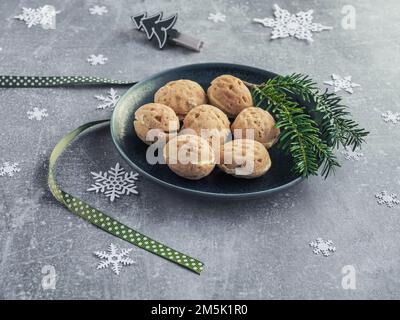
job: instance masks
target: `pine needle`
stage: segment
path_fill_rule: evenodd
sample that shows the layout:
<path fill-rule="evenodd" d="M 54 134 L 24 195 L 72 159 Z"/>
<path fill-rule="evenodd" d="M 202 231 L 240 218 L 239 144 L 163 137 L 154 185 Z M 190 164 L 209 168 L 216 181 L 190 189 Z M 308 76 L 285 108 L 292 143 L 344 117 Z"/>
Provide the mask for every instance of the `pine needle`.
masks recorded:
<path fill-rule="evenodd" d="M 339 146 L 356 148 L 360 147 L 368 133 L 363 129 L 352 119 L 347 107 L 341 104 L 341 98 L 334 93 L 320 92 L 316 84 L 310 77 L 300 74 L 293 74 L 289 76 L 278 76 L 267 81 L 261 85 L 252 87 L 253 98 L 257 106 L 262 107 L 273 113 L 276 118 L 276 126 L 282 130 L 278 146 L 291 154 L 294 162 L 294 171 L 305 178 L 311 175 L 317 175 L 320 168 L 322 176 L 326 177 L 335 172 L 335 168 L 340 166 L 332 149 Z"/>

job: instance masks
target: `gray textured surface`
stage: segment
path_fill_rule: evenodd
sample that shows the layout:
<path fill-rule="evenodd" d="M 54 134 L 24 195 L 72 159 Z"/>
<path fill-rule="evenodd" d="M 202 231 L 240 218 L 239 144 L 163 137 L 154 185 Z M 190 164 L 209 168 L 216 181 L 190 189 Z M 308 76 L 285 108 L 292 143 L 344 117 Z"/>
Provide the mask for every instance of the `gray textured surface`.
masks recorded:
<path fill-rule="evenodd" d="M 342 94 L 354 115 L 371 133 L 363 151 L 365 158 L 358 162 L 347 161 L 339 154 L 344 167 L 327 182 L 315 177 L 285 193 L 262 199 L 238 202 L 204 201 L 166 190 L 143 179 L 139 182 L 140 196 L 125 197 L 112 204 L 104 197 L 86 192 L 90 182 L 90 172 L 103 170 L 119 161 L 126 165 L 118 155 L 106 129 L 93 132 L 75 142 L 59 163 L 58 178 L 67 190 L 151 236 L 203 260 L 207 267 L 200 277 L 137 248 L 131 253 L 138 265 L 125 268 L 118 278 L 109 270 L 95 271 L 97 260 L 91 252 L 104 249 L 110 241 L 125 247 L 129 246 L 74 216 L 53 200 L 46 187 L 47 159 L 54 145 L 65 133 L 85 122 L 109 116 L 111 111 L 97 111 L 93 95 L 103 93 L 104 89 L 0 89 L 0 161 L 18 161 L 22 170 L 12 178 L 0 176 L 0 299 L 79 298 L 111 299 L 250 298 L 399 298 L 400 290 L 399 245 L 400 207 L 391 209 L 377 204 L 373 194 L 383 190 L 400 193 L 400 126 L 385 124 L 380 115 L 384 110 L 400 111 L 399 65 L 400 55 L 398 18 L 400 13 L 399 1 L 350 1 L 357 11 L 357 26 L 354 31 L 341 28 L 341 10 L 346 1 L 278 1 L 281 6 L 295 12 L 304 9 L 315 8 L 315 21 L 335 27 L 332 31 L 316 34 L 312 45 L 293 39 L 269 41 L 270 30 L 250 22 L 252 18 L 272 16 L 272 1 L 259 0 L 248 3 L 227 0 L 190 2 L 186 1 L 60 1 L 0 1 L 0 74 L 58 75 L 85 74 L 129 80 L 138 80 L 167 68 L 196 62 L 217 61 L 249 64 L 283 74 L 298 72 L 309 74 L 320 83 L 334 73 L 353 76 L 354 81 L 363 85 L 352 95 Z M 144 10 L 152 11 L 179 12 L 178 28 L 206 40 L 206 46 L 200 54 L 179 49 L 156 51 L 146 42 L 143 35 L 133 31 L 129 15 Z M 44 30 L 39 27 L 27 28 L 22 22 L 11 19 L 23 6 L 35 7 L 52 3 L 59 11 L 56 30 Z M 338 251 L 328 258 L 314 255 L 307 243 L 317 237 L 333 239 Z M 357 270 L 357 290 L 343 290 L 341 268 L 350 264 Z M 41 269 L 45 265 L 55 266 L 58 281 L 55 290 L 43 290 Z M 28 120 L 26 113 L 32 106 L 47 108 L 50 116 L 41 122 Z M 109 58 L 107 65 L 92 67 L 85 60 L 91 53 L 101 53 Z M 89 15 L 88 8 L 93 4 L 105 4 L 110 12 L 103 16 Z M 226 23 L 215 24 L 207 19 L 208 14 L 219 10 L 227 15 Z"/>

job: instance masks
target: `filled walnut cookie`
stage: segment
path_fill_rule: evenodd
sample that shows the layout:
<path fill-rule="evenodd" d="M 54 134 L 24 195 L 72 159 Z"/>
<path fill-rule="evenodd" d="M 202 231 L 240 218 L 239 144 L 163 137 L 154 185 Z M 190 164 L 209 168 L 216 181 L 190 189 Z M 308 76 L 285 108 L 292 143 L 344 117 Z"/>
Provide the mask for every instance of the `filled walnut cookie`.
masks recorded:
<path fill-rule="evenodd" d="M 240 112 L 231 126 L 231 129 L 234 135 L 235 139 L 241 138 L 252 139 L 260 142 L 268 149 L 274 145 L 278 139 L 280 134 L 280 129 L 275 126 L 275 120 L 269 112 L 258 107 L 249 107 Z"/>
<path fill-rule="evenodd" d="M 192 109 L 186 116 L 183 121 L 183 132 L 188 132 L 189 129 L 193 130 L 193 133 L 202 137 L 206 139 L 212 145 L 215 143 L 224 144 L 226 140 L 230 134 L 230 123 L 228 117 L 219 109 L 211 105 L 203 104 Z"/>
<path fill-rule="evenodd" d="M 187 179 L 194 180 L 198 180 L 205 177 L 211 173 L 215 166 L 215 157 L 210 145 L 206 140 L 196 135 L 186 134 L 182 134 L 171 139 L 163 148 L 163 156 L 166 163 L 170 169 L 178 175 Z"/>
<path fill-rule="evenodd" d="M 230 117 L 234 117 L 238 114 L 244 109 L 253 106 L 252 96 L 249 90 L 242 80 L 231 75 L 221 75 L 213 80 L 210 86 L 207 91 L 207 93 L 210 103 L 211 104 L 217 107 L 227 114 Z"/>
<path fill-rule="evenodd" d="M 155 102 L 164 104 L 172 108 L 180 119 L 183 119 L 184 117 L 190 110 L 199 105 L 206 104 L 208 99 L 206 94 L 202 87 L 197 83 L 190 80 L 182 79 L 178 80 L 169 82 L 158 90 L 155 94 L 154 99 Z"/>
<path fill-rule="evenodd" d="M 151 144 L 158 139 L 165 139 L 166 142 L 171 135 L 176 135 L 180 127 L 179 119 L 173 110 L 168 106 L 158 103 L 148 103 L 137 109 L 135 113 L 134 128 L 137 135 L 141 140 L 147 144 Z"/>
<path fill-rule="evenodd" d="M 258 141 L 247 139 L 238 139 L 227 142 L 220 151 L 220 157 L 218 167 L 226 173 L 239 178 L 256 178 L 265 174 L 271 168 L 271 160 L 267 149 Z"/>

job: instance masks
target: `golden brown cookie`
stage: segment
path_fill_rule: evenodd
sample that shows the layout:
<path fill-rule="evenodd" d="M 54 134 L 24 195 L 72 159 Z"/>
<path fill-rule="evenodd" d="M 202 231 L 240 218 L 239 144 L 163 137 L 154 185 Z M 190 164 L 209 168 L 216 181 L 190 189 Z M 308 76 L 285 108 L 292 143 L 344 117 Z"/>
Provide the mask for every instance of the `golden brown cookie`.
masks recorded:
<path fill-rule="evenodd" d="M 214 143 L 224 144 L 226 140 L 230 133 L 230 123 L 228 117 L 219 109 L 211 105 L 204 104 L 196 107 L 191 110 L 185 117 L 183 122 L 184 132 L 186 132 L 189 128 L 195 132 L 191 132 L 204 138 L 214 147 L 213 144 Z"/>
<path fill-rule="evenodd" d="M 249 90 L 244 83 L 240 79 L 230 75 L 221 75 L 213 80 L 210 87 L 208 88 L 207 93 L 210 103 L 211 104 L 217 107 L 227 114 L 230 117 L 234 117 L 238 114 L 244 109 L 253 106 L 252 96 Z"/>
<path fill-rule="evenodd" d="M 261 176 L 267 172 L 271 166 L 271 160 L 267 149 L 258 141 L 247 139 L 236 139 L 238 140 L 233 140 L 226 143 L 221 150 L 220 155 L 220 163 L 218 164 L 219 168 L 228 174 L 241 178 L 255 178 Z"/>
<path fill-rule="evenodd" d="M 196 135 L 183 134 L 173 138 L 164 146 L 163 153 L 164 158 L 169 168 L 178 175 L 187 179 L 196 180 L 203 178 L 211 173 L 215 166 L 215 158 L 212 149 L 206 140 Z"/>
<path fill-rule="evenodd" d="M 137 109 L 135 113 L 134 128 L 137 135 L 141 140 L 147 144 L 151 144 L 161 138 L 168 140 L 169 136 L 176 135 L 180 125 L 178 117 L 172 109 L 165 105 L 157 103 L 150 103 L 144 105 Z"/>
<path fill-rule="evenodd" d="M 183 79 L 169 82 L 158 90 L 155 94 L 154 99 L 155 102 L 164 104 L 172 108 L 176 113 L 181 120 L 190 110 L 199 105 L 207 103 L 207 96 L 205 92 L 201 86 L 197 83 L 193 81 Z"/>
<path fill-rule="evenodd" d="M 248 139 L 254 139 L 260 142 L 268 149 L 277 141 L 280 133 L 280 129 L 275 127 L 275 120 L 269 112 L 258 107 L 251 107 L 243 110 L 236 118 L 231 127 L 231 129 L 234 135 L 235 139 L 245 138 Z"/>

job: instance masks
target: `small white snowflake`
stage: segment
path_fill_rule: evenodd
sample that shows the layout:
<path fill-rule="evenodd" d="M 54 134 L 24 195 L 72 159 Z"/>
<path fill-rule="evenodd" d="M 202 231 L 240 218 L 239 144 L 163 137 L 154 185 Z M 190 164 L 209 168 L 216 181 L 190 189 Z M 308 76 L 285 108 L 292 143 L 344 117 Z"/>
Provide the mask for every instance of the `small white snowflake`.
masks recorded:
<path fill-rule="evenodd" d="M 341 152 L 346 160 L 358 161 L 365 155 L 362 153 L 354 150 L 353 152 L 352 148 L 347 147 L 346 146 L 342 152 Z"/>
<path fill-rule="evenodd" d="M 94 66 L 97 65 L 104 65 L 108 59 L 108 58 L 103 55 L 104 54 L 100 54 L 96 55 L 92 54 L 87 58 L 88 63 Z"/>
<path fill-rule="evenodd" d="M 19 172 L 20 172 L 19 164 L 17 163 L 4 162 L 2 166 L 0 166 L 0 176 L 4 176 L 7 175 L 10 177 L 14 176 L 14 173 Z"/>
<path fill-rule="evenodd" d="M 111 269 L 115 274 L 119 275 L 121 270 L 123 266 L 133 265 L 135 262 L 127 256 L 133 249 L 119 249 L 115 244 L 110 244 L 108 250 L 109 251 L 97 251 L 93 254 L 101 259 L 105 259 L 98 264 L 97 269 L 101 269 L 108 268 L 111 264 Z"/>
<path fill-rule="evenodd" d="M 112 202 L 121 195 L 138 194 L 138 192 L 136 189 L 135 181 L 138 180 L 138 173 L 126 172 L 118 163 L 107 172 L 98 172 L 100 173 L 91 172 L 95 181 L 87 191 L 91 191 L 103 193 L 107 197 L 109 197 L 111 202 Z"/>
<path fill-rule="evenodd" d="M 279 7 L 276 3 L 274 6 L 274 14 L 275 18 L 266 18 L 262 19 L 256 18 L 253 21 L 261 24 L 265 27 L 272 28 L 271 39 L 294 37 L 300 40 L 306 40 L 310 42 L 313 42 L 312 32 L 319 32 L 332 29 L 332 27 L 327 26 L 317 23 L 313 23 L 313 10 L 301 11 L 296 14 L 292 14 L 288 11 Z"/>
<path fill-rule="evenodd" d="M 333 244 L 332 240 L 324 240 L 321 238 L 317 238 L 316 240 L 309 243 L 309 245 L 313 248 L 314 248 L 313 252 L 317 255 L 321 254 L 326 257 L 331 255 L 332 253 L 336 251 L 336 249 Z"/>
<path fill-rule="evenodd" d="M 28 111 L 27 110 L 28 118 L 31 120 L 35 120 L 40 121 L 45 118 L 48 117 L 47 109 L 43 108 L 44 109 L 40 109 L 36 107 L 33 107 L 33 109 Z"/>
<path fill-rule="evenodd" d="M 337 92 L 341 90 L 343 90 L 351 94 L 354 92 L 353 88 L 356 87 L 360 87 L 360 85 L 352 82 L 352 77 L 350 76 L 341 77 L 341 76 L 336 74 L 332 74 L 331 76 L 332 80 L 330 81 L 325 81 L 324 84 L 332 86 L 334 86 L 334 91 Z"/>
<path fill-rule="evenodd" d="M 14 18 L 25 22 L 28 28 L 37 25 L 41 25 L 45 29 L 55 29 L 56 19 L 56 15 L 60 13 L 60 11 L 57 11 L 54 7 L 49 5 L 45 5 L 45 6 L 34 9 L 35 8 L 29 8 L 23 7 L 21 14 L 14 17 Z"/>
<path fill-rule="evenodd" d="M 376 194 L 375 196 L 377 199 L 378 204 L 382 205 L 386 205 L 387 207 L 391 208 L 400 204 L 400 201 L 396 198 L 398 198 L 397 194 L 391 193 L 390 195 L 387 191 L 383 191 L 381 192 Z"/>
<path fill-rule="evenodd" d="M 102 102 L 101 104 L 97 106 L 97 109 L 104 109 L 109 108 L 113 109 L 117 103 L 120 98 L 120 97 L 117 93 L 117 91 L 112 88 L 108 91 L 107 96 L 99 95 L 94 96 L 96 99 Z"/>
<path fill-rule="evenodd" d="M 223 14 L 219 12 L 215 13 L 210 13 L 208 17 L 208 20 L 210 20 L 214 22 L 215 23 L 221 22 L 225 22 L 226 20 L 226 16 Z"/>
<path fill-rule="evenodd" d="M 396 112 L 397 113 L 393 113 L 392 111 L 387 111 L 381 115 L 384 121 L 388 123 L 389 122 L 393 123 L 394 124 L 400 123 L 400 113 Z"/>
<path fill-rule="evenodd" d="M 100 6 L 96 5 L 93 7 L 89 8 L 89 11 L 91 15 L 100 15 L 100 16 L 104 14 L 108 13 L 108 9 L 104 6 Z"/>

